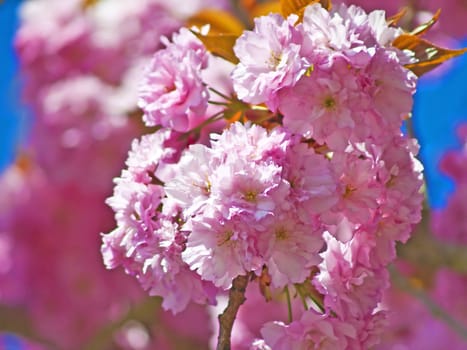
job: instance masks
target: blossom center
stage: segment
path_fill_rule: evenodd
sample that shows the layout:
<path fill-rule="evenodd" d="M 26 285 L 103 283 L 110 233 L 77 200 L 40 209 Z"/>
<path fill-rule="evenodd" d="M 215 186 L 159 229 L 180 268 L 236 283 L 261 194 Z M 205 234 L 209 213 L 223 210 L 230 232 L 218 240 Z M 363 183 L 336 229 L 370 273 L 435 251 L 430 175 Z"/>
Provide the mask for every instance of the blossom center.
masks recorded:
<path fill-rule="evenodd" d="M 235 233 L 231 230 L 226 230 L 228 231 L 223 232 L 220 236 L 217 243 L 218 246 L 221 246 L 227 243 L 230 244 L 234 243 L 231 240 L 231 239 L 234 234 Z"/>
<path fill-rule="evenodd" d="M 170 84 L 172 85 L 168 85 L 163 88 L 163 90 L 165 93 L 169 93 L 174 91 L 176 90 L 176 86 L 175 83 Z"/>
<path fill-rule="evenodd" d="M 269 58 L 268 62 L 267 62 L 271 68 L 277 68 L 280 64 L 282 60 L 282 54 L 283 53 L 279 52 L 280 53 L 272 51 Z"/>
<path fill-rule="evenodd" d="M 345 191 L 343 197 L 346 198 L 350 197 L 352 194 L 352 193 L 356 191 L 356 188 L 349 184 L 347 184 L 345 188 Z"/>
<path fill-rule="evenodd" d="M 256 199 L 257 195 L 256 191 L 252 190 L 249 190 L 245 192 L 244 195 L 245 200 L 249 202 L 254 202 Z"/>
<path fill-rule="evenodd" d="M 282 227 L 280 228 L 279 228 L 275 231 L 275 235 L 277 240 L 282 240 L 282 241 L 287 239 L 288 237 L 288 233 L 286 229 Z"/>
<path fill-rule="evenodd" d="M 332 96 L 327 96 L 323 102 L 323 105 L 326 109 L 331 110 L 335 109 L 336 105 L 336 101 L 335 100 Z"/>

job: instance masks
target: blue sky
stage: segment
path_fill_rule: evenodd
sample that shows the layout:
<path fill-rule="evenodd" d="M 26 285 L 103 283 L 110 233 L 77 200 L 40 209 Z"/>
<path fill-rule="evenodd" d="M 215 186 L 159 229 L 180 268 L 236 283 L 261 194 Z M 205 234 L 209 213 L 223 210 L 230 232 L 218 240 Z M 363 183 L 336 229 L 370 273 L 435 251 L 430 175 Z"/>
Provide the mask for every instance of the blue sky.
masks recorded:
<path fill-rule="evenodd" d="M 467 122 L 467 91 L 466 87 L 467 75 L 467 53 L 462 56 L 453 59 L 448 66 L 447 70 L 440 77 L 435 74 L 428 74 L 420 79 L 417 93 L 415 97 L 415 105 L 413 119 L 413 125 L 415 133 L 421 145 L 420 157 L 425 167 L 425 176 L 428 186 L 428 196 L 430 205 L 436 208 L 443 207 L 450 193 L 454 190 L 454 186 L 450 179 L 439 172 L 438 163 L 444 153 L 450 149 L 459 149 L 461 145 L 456 137 L 456 126 L 463 122 Z M 467 47 L 467 38 L 458 45 L 462 47 Z"/>
<path fill-rule="evenodd" d="M 20 138 L 21 130 L 20 125 L 24 124 L 24 114 L 20 113 L 17 89 L 19 83 L 15 77 L 15 73 L 17 69 L 17 62 L 12 45 L 12 40 L 17 23 L 16 10 L 20 1 L 18 0 L 5 0 L 0 6 L 0 172 L 13 160 L 15 151 Z"/>

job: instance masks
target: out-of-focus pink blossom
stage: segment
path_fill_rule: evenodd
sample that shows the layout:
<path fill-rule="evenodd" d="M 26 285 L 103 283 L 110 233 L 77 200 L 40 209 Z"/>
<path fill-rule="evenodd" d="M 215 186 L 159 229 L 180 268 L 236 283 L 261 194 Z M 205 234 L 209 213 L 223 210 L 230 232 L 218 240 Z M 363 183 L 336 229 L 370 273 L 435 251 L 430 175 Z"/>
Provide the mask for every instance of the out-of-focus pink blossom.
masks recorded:
<path fill-rule="evenodd" d="M 36 328 L 45 337 L 65 348 L 78 349 L 105 324 L 123 315 L 131 304 L 139 300 L 142 296 L 136 285 L 124 275 L 116 273 L 109 273 L 103 268 L 99 252 L 89 248 L 97 245 L 100 239 L 94 232 L 108 225 L 111 220 L 111 212 L 101 205 L 104 195 L 97 193 L 84 193 L 72 186 L 59 187 L 51 183 L 37 171 L 31 171 L 27 174 L 22 174 L 26 185 L 21 190 L 23 195 L 10 198 L 10 206 L 7 213 L 3 212 L 0 220 L 8 219 L 4 232 L 10 237 L 15 254 L 14 258 L 15 264 L 12 268 L 2 272 L 2 301 L 15 304 L 20 307 L 31 317 Z M 8 296 L 8 292 L 16 284 L 22 287 L 21 292 L 12 299 Z"/>
<path fill-rule="evenodd" d="M 465 199 L 467 192 L 467 124 L 461 124 L 458 128 L 459 137 L 462 143 L 462 149 L 449 151 L 441 158 L 440 166 L 441 170 L 448 176 L 453 179 L 455 187 L 455 192 L 449 198 L 446 207 L 432 212 L 431 223 L 434 233 L 438 237 L 449 242 L 459 244 L 467 244 L 467 204 Z"/>

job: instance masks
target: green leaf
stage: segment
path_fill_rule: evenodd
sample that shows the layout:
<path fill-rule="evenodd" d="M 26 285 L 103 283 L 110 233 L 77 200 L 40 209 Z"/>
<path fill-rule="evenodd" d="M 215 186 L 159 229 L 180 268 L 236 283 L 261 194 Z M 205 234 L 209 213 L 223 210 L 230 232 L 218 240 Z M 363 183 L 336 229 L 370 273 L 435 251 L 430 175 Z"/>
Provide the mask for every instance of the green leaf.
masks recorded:
<path fill-rule="evenodd" d="M 454 50 L 443 48 L 437 46 L 427 40 L 423 39 L 418 36 L 413 34 L 405 33 L 396 38 L 393 43 L 393 46 L 402 50 L 409 50 L 413 52 L 418 62 L 406 65 L 406 68 L 411 69 L 418 77 L 430 71 L 447 60 L 455 57 L 467 52 L 467 48 Z"/>

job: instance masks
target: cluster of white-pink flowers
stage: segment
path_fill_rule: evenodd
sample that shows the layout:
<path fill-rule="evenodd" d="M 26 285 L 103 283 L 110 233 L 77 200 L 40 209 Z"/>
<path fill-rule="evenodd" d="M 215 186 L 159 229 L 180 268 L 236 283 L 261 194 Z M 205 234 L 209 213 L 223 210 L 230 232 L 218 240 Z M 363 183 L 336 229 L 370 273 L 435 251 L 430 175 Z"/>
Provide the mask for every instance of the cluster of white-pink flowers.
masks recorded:
<path fill-rule="evenodd" d="M 415 141 L 402 135 L 400 130 L 403 120 L 409 117 L 417 78 L 403 65 L 413 61 L 411 54 L 390 45 L 403 31 L 387 24 L 383 10 L 366 14 L 360 7 L 340 5 L 328 11 L 318 3 L 305 8 L 302 22 L 296 14 L 285 18 L 277 14 L 256 18 L 254 30 L 243 32 L 233 48 L 239 62 L 236 66 L 225 64 L 219 71 L 220 58 L 214 58 L 190 30 L 183 29 L 155 55 L 140 89 L 139 105 L 145 113 L 143 119 L 147 126 L 157 126 L 158 130 L 135 141 L 123 172 L 108 203 L 116 213 L 117 228 L 104 236 L 103 255 L 108 268 L 120 266 L 136 277 L 149 294 L 163 296 L 165 308 L 178 313 L 191 301 L 214 304 L 216 295 L 230 288 L 235 277 L 247 275 L 261 284 L 262 289 L 284 290 L 303 299 L 304 310 L 297 318 L 286 323 L 272 320 L 264 325 L 260 339 L 249 345 L 253 349 L 365 349 L 377 343 L 386 314 L 379 306 L 382 293 L 389 283 L 386 266 L 395 258 L 395 243 L 408 240 L 413 225 L 421 219 L 421 165 L 415 158 L 418 149 Z M 269 110 L 271 118 L 229 123 L 231 109 L 238 107 L 244 111 Z M 204 136 L 211 131 L 210 142 Z"/>

